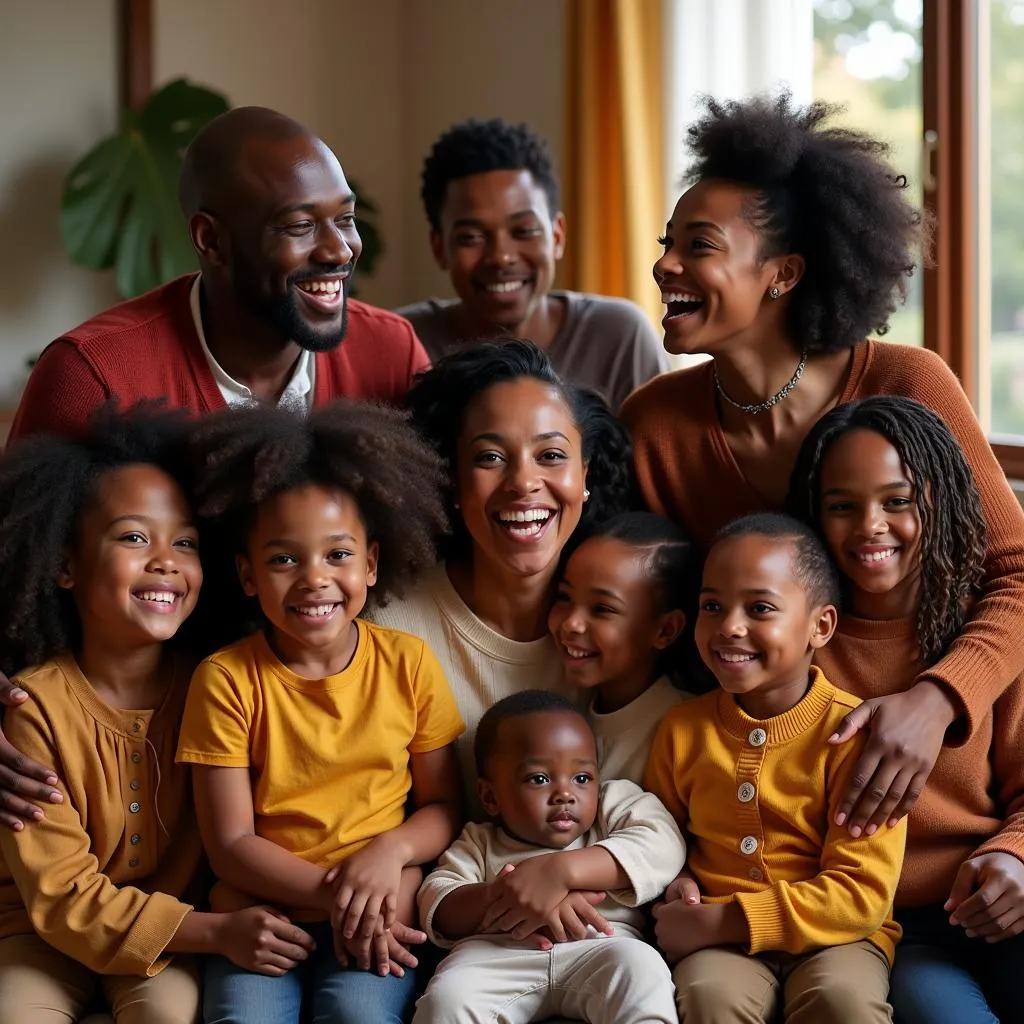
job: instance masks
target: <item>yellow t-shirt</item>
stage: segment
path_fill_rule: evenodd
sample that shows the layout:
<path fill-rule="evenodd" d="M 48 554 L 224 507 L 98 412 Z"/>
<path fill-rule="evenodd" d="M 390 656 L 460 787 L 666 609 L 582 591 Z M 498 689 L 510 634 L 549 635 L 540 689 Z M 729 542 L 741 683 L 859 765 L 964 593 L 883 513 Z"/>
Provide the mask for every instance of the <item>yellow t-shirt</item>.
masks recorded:
<path fill-rule="evenodd" d="M 326 868 L 347 857 L 375 837 L 402 824 L 411 784 L 410 755 L 439 749 L 453 742 L 465 729 L 436 657 L 419 638 L 357 619 L 359 637 L 352 661 L 342 672 L 319 680 L 296 675 L 276 658 L 262 633 L 255 634 L 208 657 L 195 671 L 188 694 L 177 752 L 177 761 L 209 766 L 242 767 L 250 770 L 256 834 L 311 863 Z"/>

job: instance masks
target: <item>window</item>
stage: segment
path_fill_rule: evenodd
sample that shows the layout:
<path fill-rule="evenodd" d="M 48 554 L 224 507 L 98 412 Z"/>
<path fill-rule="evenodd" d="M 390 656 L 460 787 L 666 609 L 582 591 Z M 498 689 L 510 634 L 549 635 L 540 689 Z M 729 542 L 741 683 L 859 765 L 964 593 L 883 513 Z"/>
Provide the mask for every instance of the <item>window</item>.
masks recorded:
<path fill-rule="evenodd" d="M 978 121 L 979 165 L 979 238 L 982 304 L 979 354 L 984 371 L 978 377 L 984 390 L 979 407 L 988 414 L 988 425 L 993 437 L 1024 443 L 1024 104 L 1024 3 L 1017 0 L 980 0 L 977 11 L 979 47 Z M 988 352 L 983 347 L 988 338 Z"/>
<path fill-rule="evenodd" d="M 912 201 L 921 205 L 921 144 L 923 125 L 921 74 L 922 52 L 922 0 L 892 0 L 888 2 L 845 0 L 814 0 L 814 98 L 845 105 L 844 124 L 883 138 L 892 148 L 891 159 L 894 166 L 908 177 Z M 886 340 L 917 345 L 924 344 L 921 273 L 912 278 L 907 304 L 892 317 Z"/>
<path fill-rule="evenodd" d="M 960 378 L 1008 476 L 1024 480 L 1024 187 L 1024 19 L 1023 0 L 815 0 L 815 96 L 848 104 L 847 122 L 884 137 L 892 144 L 894 165 L 907 174 L 934 220 L 934 263 L 916 278 L 908 307 L 893 318 L 889 340 L 924 344 L 944 357 Z"/>

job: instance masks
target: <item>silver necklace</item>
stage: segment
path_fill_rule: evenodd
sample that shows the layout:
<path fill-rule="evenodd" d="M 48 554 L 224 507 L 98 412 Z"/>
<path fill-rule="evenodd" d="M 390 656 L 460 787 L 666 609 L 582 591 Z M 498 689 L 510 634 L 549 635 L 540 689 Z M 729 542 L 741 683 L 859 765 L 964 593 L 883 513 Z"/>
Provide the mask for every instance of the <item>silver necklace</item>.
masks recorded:
<path fill-rule="evenodd" d="M 754 404 L 743 404 L 736 401 L 727 394 L 722 385 L 715 366 L 712 367 L 715 387 L 722 398 L 728 403 L 737 409 L 749 415 L 756 415 L 768 410 L 781 401 L 792 391 L 802 377 L 807 362 L 808 354 L 806 349 L 801 352 L 800 361 L 793 375 L 787 383 L 769 398 L 760 403 Z"/>

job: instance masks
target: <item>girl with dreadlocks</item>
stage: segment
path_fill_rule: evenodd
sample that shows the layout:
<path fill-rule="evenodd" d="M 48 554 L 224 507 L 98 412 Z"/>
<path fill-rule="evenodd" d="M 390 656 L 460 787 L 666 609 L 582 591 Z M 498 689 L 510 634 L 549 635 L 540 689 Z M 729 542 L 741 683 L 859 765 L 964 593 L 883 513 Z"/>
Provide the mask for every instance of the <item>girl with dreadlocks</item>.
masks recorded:
<path fill-rule="evenodd" d="M 179 416 L 141 407 L 127 414 L 102 408 L 80 441 L 41 437 L 23 441 L 0 460 L 0 665 L 29 698 L 3 721 L 11 741 L 27 755 L 53 767 L 61 782 L 62 795 L 21 830 L 2 829 L 0 847 L 0 1022 L 39 1024 L 79 1019 L 98 1003 L 108 1003 L 118 1024 L 193 1022 L 199 1003 L 198 977 L 187 959 L 173 954 L 219 951 L 254 971 L 304 958 L 309 941 L 265 907 L 228 915 L 193 912 L 190 897 L 201 854 L 187 771 L 174 765 L 177 736 L 192 663 L 172 642 L 194 607 L 202 580 L 194 519 L 182 488 L 185 425 Z"/>
<path fill-rule="evenodd" d="M 942 657 L 970 617 L 984 571 L 986 525 L 976 482 L 960 446 L 939 416 L 910 398 L 877 397 L 836 407 L 813 428 L 800 451 L 791 481 L 790 508 L 819 530 L 844 578 L 846 609 L 832 642 L 816 658 L 828 676 L 864 699 L 869 714 L 879 699 L 912 686 L 915 676 Z M 889 790 L 882 808 L 891 815 L 904 792 L 921 793 L 910 815 L 906 858 L 894 906 L 905 933 L 895 960 L 890 998 L 898 1021 L 936 1024 L 992 1024 L 996 1021 L 1024 1020 L 1024 997 L 1018 981 L 1024 946 L 1024 684 L 1018 678 L 973 722 L 966 736 L 950 732 L 931 773 L 889 775 L 881 764 L 867 783 L 868 789 Z"/>
<path fill-rule="evenodd" d="M 421 639 L 359 618 L 367 604 L 400 592 L 433 564 L 436 540 L 445 526 L 439 459 L 399 413 L 371 405 L 337 403 L 313 411 L 307 419 L 266 407 L 230 409 L 199 424 L 194 439 L 199 511 L 223 518 L 245 594 L 257 600 L 263 628 L 203 661 L 193 676 L 181 731 L 178 759 L 191 763 L 200 831 L 218 879 L 210 900 L 216 910 L 268 900 L 302 922 L 316 940 L 316 951 L 303 966 L 269 979 L 218 956 L 208 961 L 204 998 L 206 1023 L 298 1024 L 300 1017 L 315 1022 L 401 1022 L 412 1009 L 415 959 L 401 944 L 426 940 L 413 926 L 420 865 L 441 855 L 460 827 L 458 776 L 453 744 L 464 728 L 439 662 Z"/>

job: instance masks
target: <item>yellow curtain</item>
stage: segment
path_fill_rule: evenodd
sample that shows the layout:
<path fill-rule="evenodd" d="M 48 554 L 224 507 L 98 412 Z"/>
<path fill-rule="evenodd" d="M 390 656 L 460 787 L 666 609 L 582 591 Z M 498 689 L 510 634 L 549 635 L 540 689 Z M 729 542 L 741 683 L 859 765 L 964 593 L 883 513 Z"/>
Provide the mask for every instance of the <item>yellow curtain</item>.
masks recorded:
<path fill-rule="evenodd" d="M 661 0 L 566 0 L 567 82 L 563 197 L 568 223 L 568 240 L 563 277 L 568 288 L 629 298 L 638 303 L 658 325 L 664 312 L 651 276 L 651 267 L 659 252 L 655 239 L 663 232 L 666 217 L 663 108 L 664 98 Z"/>

